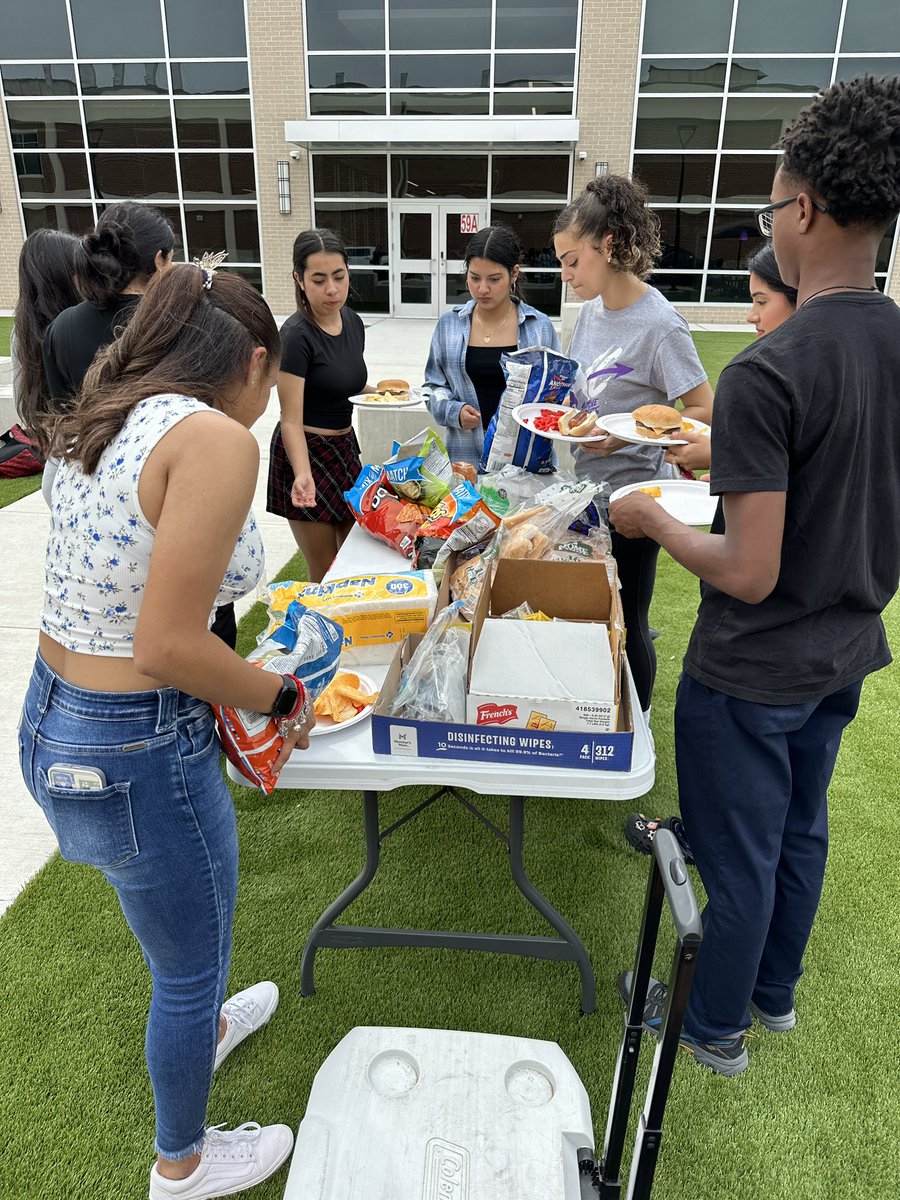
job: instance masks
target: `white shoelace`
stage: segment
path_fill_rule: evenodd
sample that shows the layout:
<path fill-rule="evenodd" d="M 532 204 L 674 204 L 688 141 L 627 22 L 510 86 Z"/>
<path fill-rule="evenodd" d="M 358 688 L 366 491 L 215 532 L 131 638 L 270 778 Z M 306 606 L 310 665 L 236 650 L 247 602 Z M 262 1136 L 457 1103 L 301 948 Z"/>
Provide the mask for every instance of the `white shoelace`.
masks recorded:
<path fill-rule="evenodd" d="M 222 1012 L 229 1024 L 233 1021 L 236 1025 L 240 1025 L 252 1032 L 255 1027 L 255 1019 L 259 1006 L 255 1000 L 247 997 L 230 999 L 223 1006 Z"/>
<path fill-rule="evenodd" d="M 250 1121 L 230 1131 L 219 1125 L 207 1128 L 201 1157 L 208 1162 L 245 1162 L 255 1156 L 255 1147 L 261 1131 L 261 1127 L 258 1123 Z"/>

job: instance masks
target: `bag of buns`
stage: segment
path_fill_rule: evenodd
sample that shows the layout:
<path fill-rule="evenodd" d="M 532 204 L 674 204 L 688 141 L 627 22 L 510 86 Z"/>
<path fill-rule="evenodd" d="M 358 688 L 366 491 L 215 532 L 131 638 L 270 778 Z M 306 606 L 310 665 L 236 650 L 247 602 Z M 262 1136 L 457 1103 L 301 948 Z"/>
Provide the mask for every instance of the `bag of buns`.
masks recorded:
<path fill-rule="evenodd" d="M 537 560 L 547 557 L 557 543 L 567 531 L 571 522 L 582 513 L 603 485 L 586 481 L 564 482 L 552 485 L 538 494 L 533 505 L 523 505 L 502 518 L 498 535 L 498 557 Z"/>

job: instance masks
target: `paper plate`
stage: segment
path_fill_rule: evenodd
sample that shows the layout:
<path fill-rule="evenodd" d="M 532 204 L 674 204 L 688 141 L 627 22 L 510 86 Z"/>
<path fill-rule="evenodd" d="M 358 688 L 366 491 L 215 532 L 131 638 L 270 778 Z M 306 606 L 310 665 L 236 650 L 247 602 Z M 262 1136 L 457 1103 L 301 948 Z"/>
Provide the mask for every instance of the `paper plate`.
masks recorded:
<path fill-rule="evenodd" d="M 694 526 L 707 526 L 711 524 L 717 507 L 717 498 L 710 495 L 708 483 L 697 480 L 662 480 L 656 479 L 636 483 L 617 489 L 610 497 L 610 504 L 630 493 L 645 488 L 653 487 L 660 489 L 661 495 L 654 498 L 666 512 L 683 523 Z"/>
<path fill-rule="evenodd" d="M 606 414 L 598 418 L 598 424 L 610 433 L 621 440 L 633 444 L 663 447 L 686 444 L 685 439 L 676 437 L 651 438 L 640 435 L 636 430 L 633 414 L 629 413 Z M 691 417 L 685 423 L 690 432 L 709 435 L 710 426 Z"/>
<path fill-rule="evenodd" d="M 597 426 L 598 432 L 585 437 L 580 437 L 565 435 L 556 431 L 544 431 L 535 429 L 532 423 L 535 417 L 539 416 L 542 411 L 547 411 L 564 413 L 572 410 L 566 406 L 550 403 L 531 403 L 518 406 L 512 410 L 512 414 L 517 423 L 529 432 L 548 439 L 576 445 L 605 441 L 608 434 Z"/>
<path fill-rule="evenodd" d="M 371 716 L 375 704 L 369 704 L 352 718 L 339 723 L 328 717 L 317 717 L 315 726 L 310 733 L 310 738 L 343 731 Z M 339 670 L 336 677 L 341 675 L 352 674 L 356 675 L 360 681 L 360 690 L 369 695 L 373 695 L 379 691 L 379 686 L 369 677 L 357 671 L 347 670 Z"/>
<path fill-rule="evenodd" d="M 373 401 L 370 394 L 365 393 L 349 397 L 350 402 L 356 407 L 374 409 L 393 409 L 410 407 L 422 403 L 421 395 L 414 389 L 410 387 L 408 400 L 382 401 Z"/>

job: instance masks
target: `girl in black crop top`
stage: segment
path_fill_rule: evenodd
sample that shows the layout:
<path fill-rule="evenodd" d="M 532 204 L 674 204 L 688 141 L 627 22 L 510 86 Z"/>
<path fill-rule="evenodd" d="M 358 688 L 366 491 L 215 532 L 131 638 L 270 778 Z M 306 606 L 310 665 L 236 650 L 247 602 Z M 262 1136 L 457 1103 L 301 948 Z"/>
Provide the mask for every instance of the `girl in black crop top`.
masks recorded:
<path fill-rule="evenodd" d="M 368 391 L 364 349 L 364 326 L 359 316 L 345 305 L 349 289 L 348 257 L 340 238 L 328 229 L 313 229 L 300 234 L 293 245 L 293 271 L 299 309 L 282 326 L 282 359 L 277 385 L 282 417 L 272 437 L 268 485 L 267 510 L 288 520 L 296 541 L 307 561 L 310 581 L 320 582 L 354 522 L 342 494 L 353 485 L 361 469 L 358 443 L 351 426 L 352 406 L 348 397 Z"/>

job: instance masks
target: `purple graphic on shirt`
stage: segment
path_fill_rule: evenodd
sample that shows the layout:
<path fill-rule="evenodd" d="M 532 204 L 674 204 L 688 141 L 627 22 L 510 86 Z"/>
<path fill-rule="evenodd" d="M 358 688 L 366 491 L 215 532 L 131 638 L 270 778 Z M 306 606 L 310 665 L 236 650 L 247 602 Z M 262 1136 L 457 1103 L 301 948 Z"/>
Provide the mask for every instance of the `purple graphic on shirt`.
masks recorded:
<path fill-rule="evenodd" d="M 594 372 L 587 377 L 588 381 L 604 376 L 617 379 L 629 373 L 633 372 L 634 368 L 617 361 L 615 364 Z"/>

